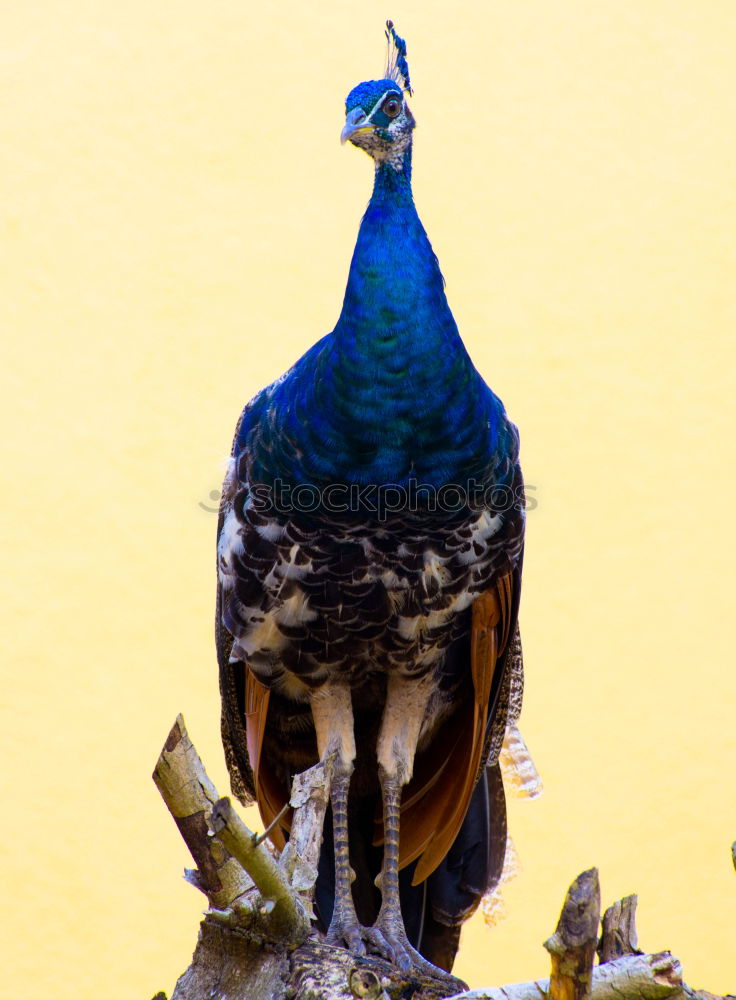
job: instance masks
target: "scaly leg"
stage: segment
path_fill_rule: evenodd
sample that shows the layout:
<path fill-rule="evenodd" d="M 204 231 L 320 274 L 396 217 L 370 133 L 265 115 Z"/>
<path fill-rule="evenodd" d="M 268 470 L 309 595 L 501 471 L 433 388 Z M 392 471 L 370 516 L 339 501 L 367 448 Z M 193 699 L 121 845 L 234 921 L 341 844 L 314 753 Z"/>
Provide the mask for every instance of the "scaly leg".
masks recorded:
<path fill-rule="evenodd" d="M 388 951 L 393 962 L 403 971 L 414 969 L 430 975 L 453 979 L 426 960 L 409 942 L 401 912 L 399 889 L 400 808 L 402 787 L 411 779 L 416 749 L 427 705 L 433 686 L 431 674 L 419 679 L 391 676 L 388 681 L 387 696 L 378 742 L 379 777 L 383 796 L 384 854 L 380 882 L 382 902 L 378 917 L 370 932 L 370 942 L 382 952 Z"/>
<path fill-rule="evenodd" d="M 354 876 L 349 860 L 348 821 L 348 793 L 354 765 L 355 749 L 352 704 L 350 688 L 345 684 L 326 684 L 313 693 L 311 702 L 320 759 L 324 760 L 334 754 L 335 758 L 330 795 L 332 809 L 335 862 L 335 896 L 333 914 L 327 936 L 328 943 L 337 945 L 345 942 L 352 953 L 365 954 L 364 931 L 357 919 L 351 887 Z"/>

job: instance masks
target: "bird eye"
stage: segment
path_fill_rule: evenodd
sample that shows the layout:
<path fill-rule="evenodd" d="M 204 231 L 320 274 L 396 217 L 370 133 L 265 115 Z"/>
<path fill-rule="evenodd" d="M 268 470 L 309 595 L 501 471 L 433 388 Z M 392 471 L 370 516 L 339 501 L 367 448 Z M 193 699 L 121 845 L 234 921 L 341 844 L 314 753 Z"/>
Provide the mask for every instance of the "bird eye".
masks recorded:
<path fill-rule="evenodd" d="M 401 102 L 399 98 L 395 96 L 390 96 L 383 102 L 382 109 L 390 118 L 394 118 L 398 115 L 401 108 Z"/>

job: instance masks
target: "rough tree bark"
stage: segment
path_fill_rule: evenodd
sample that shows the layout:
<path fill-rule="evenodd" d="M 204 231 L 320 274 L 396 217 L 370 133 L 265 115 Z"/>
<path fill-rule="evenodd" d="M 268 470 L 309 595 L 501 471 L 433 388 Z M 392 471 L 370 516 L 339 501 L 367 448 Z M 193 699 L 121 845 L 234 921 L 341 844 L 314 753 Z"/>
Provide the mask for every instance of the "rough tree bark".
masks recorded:
<path fill-rule="evenodd" d="M 249 831 L 227 798 L 221 798 L 207 775 L 180 715 L 171 729 L 154 771 L 153 778 L 198 868 L 184 872 L 187 880 L 208 897 L 208 908 L 203 919 L 191 965 L 179 979 L 170 1000 L 446 1000 L 720 1000 L 711 994 L 693 990 L 683 983 L 681 964 L 668 951 L 648 956 L 638 951 L 635 924 L 636 897 L 627 897 L 606 910 L 599 942 L 600 894 L 596 869 L 583 873 L 570 885 L 555 932 L 545 944 L 553 959 L 550 979 L 473 991 L 453 977 L 432 978 L 402 973 L 378 957 L 357 958 L 343 949 L 327 946 L 311 924 L 313 891 L 316 880 L 322 827 L 329 794 L 331 763 L 320 764 L 294 779 L 290 806 L 294 809 L 290 842 L 277 859 L 264 838 Z M 166 1000 L 165 993 L 157 993 L 153 1000 Z M 600 964 L 593 967 L 597 948 Z"/>
<path fill-rule="evenodd" d="M 642 954 L 638 947 L 638 942 L 635 922 L 638 897 L 633 894 L 618 901 L 606 910 L 602 923 L 602 933 L 597 950 L 599 960 L 601 964 L 607 963 L 625 955 L 638 955 Z"/>
<path fill-rule="evenodd" d="M 596 868 L 583 872 L 569 887 L 555 932 L 545 943 L 545 947 L 550 954 L 552 966 L 549 987 L 550 1000 L 589 1000 L 592 986 L 593 962 L 598 939 L 598 928 L 600 921 L 600 891 L 598 873 Z"/>

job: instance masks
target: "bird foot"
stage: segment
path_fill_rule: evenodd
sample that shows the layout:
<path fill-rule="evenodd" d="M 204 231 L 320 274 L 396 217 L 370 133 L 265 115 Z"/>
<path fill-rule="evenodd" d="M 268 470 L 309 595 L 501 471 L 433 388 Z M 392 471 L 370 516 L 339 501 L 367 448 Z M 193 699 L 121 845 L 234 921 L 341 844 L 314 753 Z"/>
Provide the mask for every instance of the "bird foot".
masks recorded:
<path fill-rule="evenodd" d="M 326 936 L 326 942 L 332 946 L 345 947 L 353 954 L 363 956 L 370 952 L 397 966 L 402 971 L 407 972 L 420 967 L 421 963 L 429 970 L 435 971 L 435 967 L 426 961 L 411 945 L 405 935 L 392 933 L 389 929 L 378 925 L 366 926 L 359 923 L 355 915 L 334 915 Z"/>
<path fill-rule="evenodd" d="M 353 955 L 364 956 L 367 951 L 366 944 L 368 928 L 363 927 L 358 921 L 354 914 L 346 915 L 339 914 L 336 908 L 325 938 L 327 944 L 338 947 L 346 947 Z"/>
<path fill-rule="evenodd" d="M 377 955 L 404 973 L 413 973 L 440 981 L 453 987 L 455 992 L 461 992 L 467 988 L 463 982 L 425 959 L 413 946 L 408 939 L 401 916 L 381 911 L 373 926 L 365 926 L 360 923 L 352 906 L 342 907 L 338 905 L 334 909 L 332 919 L 325 938 L 327 944 L 337 947 L 346 947 L 349 952 L 357 956 L 365 956 L 369 952 Z"/>
<path fill-rule="evenodd" d="M 380 913 L 373 927 L 365 928 L 365 937 L 372 949 L 392 963 L 403 973 L 414 973 L 450 984 L 457 992 L 461 992 L 467 988 L 463 982 L 430 962 L 415 949 L 408 938 L 401 918 L 395 918 L 390 915 Z"/>

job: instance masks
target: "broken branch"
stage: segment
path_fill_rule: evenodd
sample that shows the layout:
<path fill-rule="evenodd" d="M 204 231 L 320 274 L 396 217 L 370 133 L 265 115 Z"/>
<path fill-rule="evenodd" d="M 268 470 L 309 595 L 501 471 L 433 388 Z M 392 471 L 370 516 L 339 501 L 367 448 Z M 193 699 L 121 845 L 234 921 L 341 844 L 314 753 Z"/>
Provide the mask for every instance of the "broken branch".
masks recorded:
<path fill-rule="evenodd" d="M 636 895 L 632 894 L 617 901 L 605 911 L 602 922 L 602 935 L 597 950 L 600 964 L 604 964 L 626 955 L 641 954 L 638 945 L 638 940 L 636 928 L 636 910 L 638 899 Z"/>
<path fill-rule="evenodd" d="M 268 917 L 271 930 L 286 943 L 296 944 L 304 940 L 309 932 L 309 919 L 290 887 L 283 872 L 268 851 L 237 814 L 228 798 L 221 798 L 215 803 L 210 820 L 210 827 L 214 835 L 249 874 L 265 901 L 262 911 Z"/>
<path fill-rule="evenodd" d="M 598 938 L 598 929 L 600 918 L 600 889 L 597 869 L 593 868 L 578 876 L 568 889 L 555 933 L 544 944 L 551 956 L 551 970 L 549 993 L 551 1000 L 586 1000 L 590 997 L 594 956 Z"/>
<path fill-rule="evenodd" d="M 683 990 L 682 969 L 679 961 L 668 952 L 652 955 L 632 955 L 617 959 L 595 968 L 592 975 L 591 1000 L 620 1000 L 624 997 L 634 1000 L 680 1000 Z M 543 979 L 484 990 L 473 990 L 458 994 L 450 1000 L 544 1000 L 550 995 L 550 979 Z"/>
<path fill-rule="evenodd" d="M 183 838 L 197 866 L 197 870 L 187 872 L 188 880 L 207 895 L 210 907 L 217 910 L 226 910 L 254 885 L 240 866 L 220 841 L 215 840 L 209 835 L 208 818 L 219 795 L 189 737 L 183 718 L 180 713 L 171 729 L 153 772 L 153 779 Z"/>

